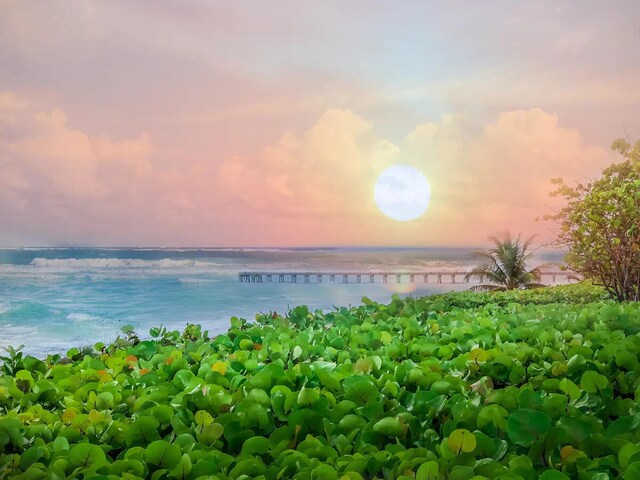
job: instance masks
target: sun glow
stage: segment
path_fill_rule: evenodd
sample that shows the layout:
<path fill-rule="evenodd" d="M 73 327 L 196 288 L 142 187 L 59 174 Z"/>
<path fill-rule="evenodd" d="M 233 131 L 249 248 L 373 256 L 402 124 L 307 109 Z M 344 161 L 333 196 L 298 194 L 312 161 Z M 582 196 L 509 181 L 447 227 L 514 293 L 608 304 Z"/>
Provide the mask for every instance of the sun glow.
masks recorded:
<path fill-rule="evenodd" d="M 378 177 L 374 190 L 375 202 L 382 213 L 397 221 L 410 221 L 418 218 L 426 212 L 429 202 L 431 189 L 428 181 L 422 172 L 412 167 L 404 165 L 394 165 L 383 171 Z"/>

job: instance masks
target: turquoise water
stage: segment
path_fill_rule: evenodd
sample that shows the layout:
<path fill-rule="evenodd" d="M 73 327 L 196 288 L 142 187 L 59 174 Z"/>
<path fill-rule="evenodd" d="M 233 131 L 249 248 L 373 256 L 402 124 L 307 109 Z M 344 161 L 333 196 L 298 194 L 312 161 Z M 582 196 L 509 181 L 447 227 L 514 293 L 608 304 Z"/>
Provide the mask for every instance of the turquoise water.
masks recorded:
<path fill-rule="evenodd" d="M 25 344 L 25 352 L 41 355 L 65 351 L 74 346 L 91 345 L 98 341 L 106 342 L 116 337 L 123 325 L 130 324 L 144 336 L 151 327 L 162 325 L 181 330 L 187 323 L 200 323 L 212 333 L 226 331 L 231 316 L 253 318 L 256 312 L 287 311 L 289 307 L 307 303 L 312 309 L 329 309 L 336 305 L 357 305 L 363 296 L 379 301 L 388 301 L 393 293 L 419 295 L 468 288 L 468 285 L 434 284 L 401 285 L 389 284 L 245 284 L 238 281 L 237 272 L 247 270 L 365 271 L 370 270 L 441 270 L 465 268 L 471 264 L 470 249 L 234 249 L 0 249 L 0 347 Z M 539 261 L 558 261 L 561 255 L 551 252 L 539 256 Z"/>

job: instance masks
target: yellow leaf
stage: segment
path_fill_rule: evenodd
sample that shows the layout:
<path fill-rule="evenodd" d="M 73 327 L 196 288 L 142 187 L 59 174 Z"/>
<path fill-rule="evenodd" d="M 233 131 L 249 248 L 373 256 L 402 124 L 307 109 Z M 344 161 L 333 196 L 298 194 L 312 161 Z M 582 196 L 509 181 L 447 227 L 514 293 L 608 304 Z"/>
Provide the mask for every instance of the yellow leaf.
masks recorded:
<path fill-rule="evenodd" d="M 99 422 L 103 420 L 104 420 L 104 418 L 103 414 L 94 409 L 91 409 L 89 413 L 89 420 L 93 423 Z"/>
<path fill-rule="evenodd" d="M 358 359 L 354 366 L 354 372 L 359 373 L 369 373 L 371 370 L 371 362 L 367 359 Z"/>
<path fill-rule="evenodd" d="M 212 366 L 211 370 L 219 373 L 224 376 L 227 370 L 227 366 L 226 363 L 220 361 L 216 361 Z"/>
<path fill-rule="evenodd" d="M 213 417 L 207 411 L 203 410 L 198 410 L 194 416 L 196 424 L 201 426 L 205 426 L 209 425 L 213 423 Z"/>
<path fill-rule="evenodd" d="M 66 408 L 62 416 L 62 418 L 63 422 L 68 423 L 69 423 L 74 419 L 76 415 L 76 411 Z"/>
<path fill-rule="evenodd" d="M 470 351 L 469 355 L 470 359 L 480 363 L 481 362 L 486 362 L 488 358 L 488 354 L 484 349 L 480 348 L 474 348 L 474 349 Z"/>
<path fill-rule="evenodd" d="M 457 455 L 463 452 L 472 452 L 476 448 L 477 442 L 475 437 L 473 433 L 468 430 L 464 429 L 458 429 L 453 431 L 447 439 L 447 443 L 450 449 Z"/>

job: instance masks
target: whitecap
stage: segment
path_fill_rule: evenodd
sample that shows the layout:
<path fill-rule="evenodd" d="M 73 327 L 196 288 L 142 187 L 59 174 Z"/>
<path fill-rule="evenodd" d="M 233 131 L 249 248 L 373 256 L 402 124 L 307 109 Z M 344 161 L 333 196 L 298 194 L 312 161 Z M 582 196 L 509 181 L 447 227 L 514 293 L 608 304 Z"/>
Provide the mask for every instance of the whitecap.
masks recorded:
<path fill-rule="evenodd" d="M 199 284 L 212 283 L 216 283 L 220 282 L 220 279 L 211 278 L 189 277 L 178 278 L 178 282 L 184 284 Z"/>
<path fill-rule="evenodd" d="M 82 313 L 73 312 L 68 314 L 66 318 L 72 321 L 77 323 L 81 323 L 91 321 L 97 321 L 101 319 L 99 316 L 83 313 Z"/>

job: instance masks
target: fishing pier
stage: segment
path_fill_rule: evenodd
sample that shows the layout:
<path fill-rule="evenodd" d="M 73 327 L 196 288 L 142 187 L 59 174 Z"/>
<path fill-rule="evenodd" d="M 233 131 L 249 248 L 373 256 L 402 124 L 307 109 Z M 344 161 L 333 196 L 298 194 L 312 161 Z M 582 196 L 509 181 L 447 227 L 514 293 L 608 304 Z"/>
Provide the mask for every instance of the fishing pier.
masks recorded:
<path fill-rule="evenodd" d="M 300 283 L 309 284 L 332 283 L 348 284 L 369 283 L 390 283 L 388 279 L 393 279 L 396 284 L 407 283 L 411 284 L 418 283 L 446 283 L 450 284 L 465 283 L 470 283 L 469 271 L 432 271 L 410 272 L 287 272 L 266 272 L 256 271 L 254 272 L 239 272 L 238 276 L 241 283 Z M 541 279 L 550 279 L 552 284 L 558 279 L 563 279 L 568 282 L 577 278 L 575 272 L 567 271 L 548 271 L 541 274 Z"/>

